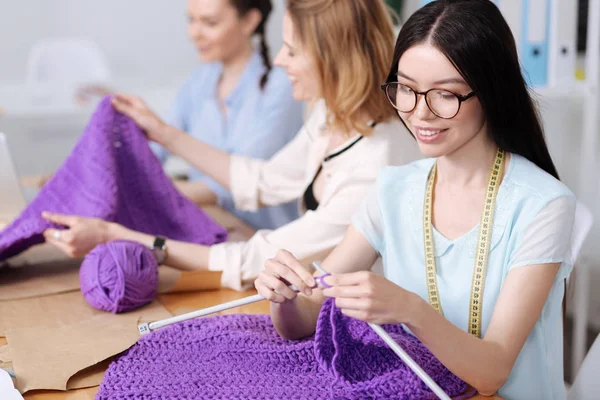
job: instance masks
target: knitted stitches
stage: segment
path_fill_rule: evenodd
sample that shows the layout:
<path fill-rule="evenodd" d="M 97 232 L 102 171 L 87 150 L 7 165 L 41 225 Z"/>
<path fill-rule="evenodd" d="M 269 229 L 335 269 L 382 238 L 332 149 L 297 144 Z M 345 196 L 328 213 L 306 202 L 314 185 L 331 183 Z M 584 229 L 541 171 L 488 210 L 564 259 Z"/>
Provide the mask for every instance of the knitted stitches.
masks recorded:
<path fill-rule="evenodd" d="M 364 322 L 345 317 L 334 305 L 333 299 L 325 302 L 320 314 L 314 338 L 297 341 L 284 340 L 277 334 L 268 316 L 256 315 L 234 315 L 192 320 L 164 328 L 144 337 L 108 368 L 96 400 L 119 399 L 373 399 L 435 399 L 436 397 Z M 404 331 L 399 324 L 385 327 L 390 334 L 450 396 L 461 395 L 466 389 L 466 384 L 447 370 L 417 339 Z"/>
<path fill-rule="evenodd" d="M 41 218 L 42 211 L 99 218 L 118 223 L 135 230 L 154 235 L 161 235 L 174 239 L 209 245 L 226 240 L 226 231 L 216 224 L 193 203 L 176 190 L 164 172 L 160 163 L 151 151 L 144 133 L 127 117 L 115 111 L 111 105 L 109 98 L 105 98 L 99 105 L 80 140 L 66 161 L 19 217 L 0 233 L 0 261 L 13 256 L 36 244 L 44 242 L 43 231 L 55 226 Z"/>

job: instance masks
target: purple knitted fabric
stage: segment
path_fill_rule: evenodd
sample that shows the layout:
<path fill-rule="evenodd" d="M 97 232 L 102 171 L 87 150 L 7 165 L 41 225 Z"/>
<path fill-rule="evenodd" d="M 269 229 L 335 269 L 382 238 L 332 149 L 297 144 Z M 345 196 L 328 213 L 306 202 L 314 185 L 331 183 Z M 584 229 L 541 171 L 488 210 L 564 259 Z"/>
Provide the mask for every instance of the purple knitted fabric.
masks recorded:
<path fill-rule="evenodd" d="M 268 316 L 256 315 L 233 315 L 193 320 L 164 328 L 142 338 L 108 368 L 96 399 L 255 399 L 435 399 L 436 397 L 364 322 L 345 317 L 334 305 L 333 299 L 325 302 L 320 314 L 314 338 L 297 341 L 284 340 L 278 336 Z M 384 327 L 390 334 L 451 397 L 465 393 L 466 384 L 447 370 L 417 339 L 404 331 L 400 325 Z"/>
<path fill-rule="evenodd" d="M 107 96 L 100 104 L 75 148 L 62 166 L 18 218 L 0 233 L 0 261 L 16 255 L 34 245 L 44 242 L 43 231 L 55 226 L 41 218 L 42 211 L 99 218 L 119 223 L 129 228 L 153 235 L 161 235 L 174 239 L 209 245 L 226 241 L 226 231 L 210 219 L 203 211 L 177 191 L 163 171 L 161 164 L 149 148 L 147 138 L 132 120 L 114 110 Z"/>

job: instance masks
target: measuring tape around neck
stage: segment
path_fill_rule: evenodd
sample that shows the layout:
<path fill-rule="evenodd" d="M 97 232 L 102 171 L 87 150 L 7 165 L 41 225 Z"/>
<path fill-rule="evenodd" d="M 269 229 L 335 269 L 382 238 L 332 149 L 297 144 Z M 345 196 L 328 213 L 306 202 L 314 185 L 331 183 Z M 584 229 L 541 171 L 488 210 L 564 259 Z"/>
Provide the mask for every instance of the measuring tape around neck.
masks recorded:
<path fill-rule="evenodd" d="M 479 238 L 477 243 L 475 264 L 473 273 L 470 299 L 468 329 L 471 334 L 480 337 L 481 331 L 481 313 L 485 278 L 491 238 L 495 202 L 500 183 L 500 179 L 503 173 L 506 156 L 504 151 L 498 149 L 491 169 L 485 196 L 483 212 L 481 218 L 479 230 Z M 434 164 L 428 177 L 425 196 L 423 222 L 425 258 L 426 275 L 429 303 L 435 310 L 443 314 L 437 282 L 437 271 L 434 250 L 432 222 L 432 212 L 433 192 L 436 175 L 436 164 Z"/>

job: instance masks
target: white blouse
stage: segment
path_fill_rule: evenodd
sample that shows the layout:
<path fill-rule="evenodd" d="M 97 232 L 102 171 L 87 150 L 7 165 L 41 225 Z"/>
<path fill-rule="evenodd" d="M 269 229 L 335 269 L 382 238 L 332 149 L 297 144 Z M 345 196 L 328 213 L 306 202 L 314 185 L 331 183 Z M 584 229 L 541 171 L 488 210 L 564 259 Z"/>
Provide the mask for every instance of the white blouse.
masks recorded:
<path fill-rule="evenodd" d="M 400 121 L 395 118 L 376 125 L 372 133 L 338 156 L 326 162 L 322 162 L 326 156 L 337 152 L 356 140 L 357 135 L 352 135 L 347 142 L 327 153 L 329 138 L 325 129 L 327 114 L 326 105 L 321 101 L 315 107 L 305 125 L 291 142 L 268 161 L 232 155 L 230 167 L 231 190 L 236 208 L 252 211 L 264 206 L 272 206 L 298 199 L 302 217 L 276 230 L 260 230 L 247 242 L 229 242 L 212 246 L 210 252 L 209 270 L 222 271 L 222 286 L 240 290 L 249 287 L 262 269 L 266 260 L 275 256 L 278 249 L 286 249 L 302 260 L 324 254 L 340 242 L 350 223 L 350 219 L 374 182 L 381 168 L 390 165 L 398 165 L 411 162 L 421 157 L 417 144 Z M 321 163 L 325 181 L 318 209 L 307 212 L 302 200 L 302 195 L 313 179 Z"/>

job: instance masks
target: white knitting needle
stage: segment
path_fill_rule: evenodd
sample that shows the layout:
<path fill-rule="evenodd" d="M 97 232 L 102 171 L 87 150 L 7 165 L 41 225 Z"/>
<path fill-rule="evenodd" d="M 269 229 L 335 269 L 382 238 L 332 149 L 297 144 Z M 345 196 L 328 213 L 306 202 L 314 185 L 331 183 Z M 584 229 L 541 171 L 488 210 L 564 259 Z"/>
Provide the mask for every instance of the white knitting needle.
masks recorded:
<path fill-rule="evenodd" d="M 149 323 L 143 323 L 138 325 L 138 330 L 141 335 L 149 334 L 153 331 L 169 325 L 188 320 L 227 310 L 233 308 L 261 301 L 266 299 L 261 294 L 255 294 L 257 295 L 250 296 L 240 299 L 221 304 L 203 309 L 191 312 L 177 316 Z M 293 285 L 288 287 L 295 292 L 300 291 Z"/>
<path fill-rule="evenodd" d="M 211 314 L 223 311 L 240 306 L 241 306 L 264 300 L 265 298 L 259 294 L 225 303 L 199 310 L 173 317 L 149 323 L 145 323 L 138 325 L 139 334 L 144 335 L 150 333 L 153 331 L 169 325 L 195 318 L 202 317 Z"/>
<path fill-rule="evenodd" d="M 452 400 L 431 377 L 406 353 L 381 326 L 371 323 L 367 323 L 401 359 L 440 399 L 445 400 Z M 322 268 L 318 262 L 313 262 L 312 264 L 319 273 L 323 275 L 328 273 Z"/>

